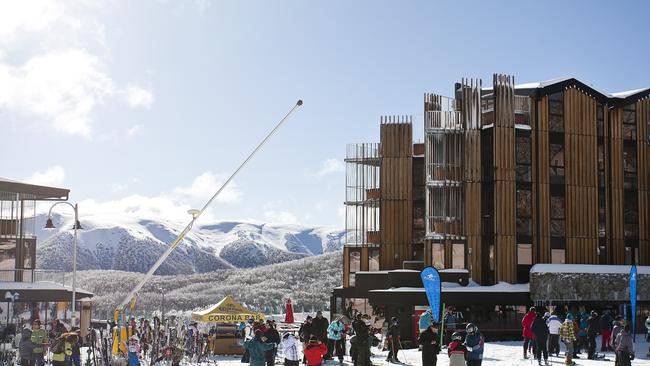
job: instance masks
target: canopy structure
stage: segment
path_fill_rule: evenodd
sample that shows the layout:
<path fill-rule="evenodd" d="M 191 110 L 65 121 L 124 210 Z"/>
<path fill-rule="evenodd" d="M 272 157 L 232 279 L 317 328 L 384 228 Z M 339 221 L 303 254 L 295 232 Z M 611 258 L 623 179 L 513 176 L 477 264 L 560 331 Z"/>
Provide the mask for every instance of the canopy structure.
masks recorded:
<path fill-rule="evenodd" d="M 250 319 L 259 320 L 264 320 L 264 314 L 260 313 L 257 313 L 245 308 L 240 304 L 236 302 L 232 296 L 228 295 L 218 303 L 204 310 L 192 313 L 192 319 L 197 321 L 213 323 L 235 323 L 246 322 Z"/>

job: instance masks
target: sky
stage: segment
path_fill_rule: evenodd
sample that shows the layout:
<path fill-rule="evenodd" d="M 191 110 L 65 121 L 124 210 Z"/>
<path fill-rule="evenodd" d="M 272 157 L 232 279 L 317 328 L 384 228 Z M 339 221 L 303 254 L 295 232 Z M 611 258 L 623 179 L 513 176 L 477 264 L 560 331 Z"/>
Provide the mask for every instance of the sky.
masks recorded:
<path fill-rule="evenodd" d="M 518 84 L 572 75 L 604 91 L 614 92 L 650 86 L 648 27 L 650 3 L 643 1 L 303 1 L 213 1 L 207 0 L 73 1 L 0 1 L 0 177 L 68 188 L 71 202 L 80 202 L 80 215 L 92 211 L 182 218 L 187 208 L 200 207 L 299 98 L 304 104 L 240 174 L 206 214 L 206 220 L 249 220 L 343 227 L 345 175 L 344 159 L 346 143 L 378 141 L 380 115 L 413 115 L 415 140 L 422 139 L 423 94 L 428 91 L 452 96 L 454 83 L 465 77 L 479 77 L 489 87 L 492 73 L 513 74 Z"/>

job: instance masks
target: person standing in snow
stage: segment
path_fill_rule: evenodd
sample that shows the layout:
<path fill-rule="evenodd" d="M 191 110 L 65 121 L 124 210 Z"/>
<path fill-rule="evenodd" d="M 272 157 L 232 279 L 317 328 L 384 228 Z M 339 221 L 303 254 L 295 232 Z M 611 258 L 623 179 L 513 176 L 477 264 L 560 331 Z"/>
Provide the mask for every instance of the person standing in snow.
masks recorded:
<path fill-rule="evenodd" d="M 441 348 L 439 342 L 440 337 L 438 333 L 438 325 L 434 323 L 431 323 L 428 328 L 421 332 L 418 341 L 419 344 L 422 348 L 422 366 L 436 366 L 437 362 L 437 355 L 440 351 Z"/>
<path fill-rule="evenodd" d="M 483 337 L 479 331 L 478 326 L 470 322 L 466 327 L 466 333 L 467 333 L 464 344 L 468 352 L 467 357 L 467 366 L 481 366 L 482 361 L 483 357 L 484 347 L 484 341 Z"/>
<path fill-rule="evenodd" d="M 326 359 L 332 359 L 335 351 L 340 363 L 342 363 L 344 358 L 344 350 L 345 346 L 342 340 L 343 335 L 345 331 L 345 326 L 341 320 L 341 317 L 339 317 L 333 322 L 329 324 L 328 331 L 328 354 L 326 355 Z"/>
<path fill-rule="evenodd" d="M 133 334 L 128 340 L 124 342 L 127 348 L 128 352 L 128 362 L 129 366 L 139 366 L 139 360 L 138 355 L 140 351 L 140 341 L 137 334 Z"/>
<path fill-rule="evenodd" d="M 536 317 L 535 307 L 531 307 L 528 312 L 523 318 L 521 322 L 522 328 L 522 335 L 524 339 L 523 348 L 523 353 L 524 359 L 528 359 L 528 352 L 530 349 L 532 354 L 534 352 L 532 351 L 534 339 L 533 341 L 534 334 L 531 331 L 531 327 Z"/>
<path fill-rule="evenodd" d="M 244 348 L 249 352 L 250 358 L 250 366 L 265 366 L 266 362 L 265 353 L 266 351 L 274 349 L 276 345 L 272 343 L 267 343 L 267 338 L 265 337 L 260 329 L 257 329 L 253 338 L 244 342 Z"/>
<path fill-rule="evenodd" d="M 327 343 L 327 330 L 329 325 L 329 321 L 322 316 L 322 311 L 318 311 L 315 317 L 312 322 L 313 327 L 312 332 L 317 338 L 317 339 L 323 343 Z"/>
<path fill-rule="evenodd" d="M 630 325 L 626 324 L 615 340 L 616 362 L 617 366 L 631 366 L 631 360 L 634 359 L 634 346 L 632 336 L 629 334 L 630 330 Z"/>
<path fill-rule="evenodd" d="M 624 320 L 622 316 L 616 316 L 614 322 L 612 330 L 612 333 L 609 346 L 613 349 L 615 350 L 615 342 L 616 338 L 624 328 Z"/>
<path fill-rule="evenodd" d="M 34 366 L 34 356 L 33 351 L 35 344 L 31 340 L 32 331 L 29 326 L 30 325 L 26 323 L 21 333 L 21 337 L 19 345 L 20 366 Z"/>
<path fill-rule="evenodd" d="M 49 343 L 48 332 L 44 329 L 41 328 L 41 320 L 37 319 L 33 321 L 32 328 L 31 340 L 34 344 L 34 350 L 33 348 L 34 358 L 34 366 L 43 366 L 45 363 L 44 359 L 44 355 L 47 354 L 47 350 Z"/>
<path fill-rule="evenodd" d="M 560 329 L 562 325 L 562 322 L 557 315 L 554 313 L 549 316 L 546 322 L 549 330 L 549 338 L 548 351 L 550 354 L 554 354 L 559 357 L 560 347 L 559 343 Z"/>
<path fill-rule="evenodd" d="M 613 322 L 614 320 L 609 311 L 605 310 L 601 316 L 599 320 L 599 325 L 601 336 L 601 352 L 604 352 L 608 350 L 614 350 L 609 347 L 610 339 L 612 332 Z"/>
<path fill-rule="evenodd" d="M 538 364 L 541 365 L 542 363 L 541 359 L 543 354 L 545 365 L 549 365 L 548 361 L 548 357 L 547 342 L 549 335 L 549 330 L 544 319 L 542 317 L 541 313 L 538 313 L 531 326 L 531 331 L 535 338 L 536 346 L 535 357 L 538 361 Z"/>
<path fill-rule="evenodd" d="M 447 349 L 449 358 L 449 366 L 466 366 L 466 362 L 468 354 L 466 347 L 462 343 L 463 341 L 461 333 L 455 331 L 451 336 L 451 341 L 449 344 Z"/>
<path fill-rule="evenodd" d="M 429 327 L 432 323 L 433 318 L 432 317 L 431 311 L 432 310 L 428 309 L 420 315 L 418 322 L 419 333 L 421 333 L 428 329 Z"/>
<path fill-rule="evenodd" d="M 583 349 L 585 352 L 588 348 L 588 342 L 587 333 L 589 314 L 584 311 L 582 311 L 579 316 L 580 316 L 579 320 L 579 330 L 577 335 L 578 339 L 576 349 L 576 353 L 580 353 Z"/>
<path fill-rule="evenodd" d="M 316 336 L 312 335 L 309 341 L 307 346 L 304 350 L 304 354 L 307 361 L 307 366 L 321 366 L 323 363 L 323 356 L 327 354 L 327 348 Z"/>
<path fill-rule="evenodd" d="M 588 322 L 587 332 L 588 342 L 588 359 L 594 359 L 596 352 L 596 338 L 600 330 L 599 320 L 598 315 L 595 311 L 592 310 L 589 317 Z"/>
<path fill-rule="evenodd" d="M 298 350 L 298 343 L 296 339 L 292 334 L 287 332 L 283 336 L 281 343 L 282 354 L 284 355 L 284 366 L 299 366 L 300 356 Z"/>
<path fill-rule="evenodd" d="M 267 339 L 266 343 L 272 343 L 276 345 L 276 347 L 272 349 L 265 352 L 265 357 L 267 366 L 273 366 L 275 362 L 275 357 L 277 353 L 277 345 L 281 342 L 280 337 L 278 332 L 275 327 L 275 325 L 271 320 L 267 320 L 267 327 L 266 331 L 264 335 Z"/>
<path fill-rule="evenodd" d="M 445 338 L 447 342 L 450 342 L 451 335 L 455 332 L 456 326 L 456 321 L 457 321 L 456 317 L 453 313 L 453 307 L 450 307 L 449 311 L 445 314 L 444 321 L 445 327 L 446 329 L 445 334 Z"/>
<path fill-rule="evenodd" d="M 567 316 L 560 330 L 560 339 L 564 342 L 565 346 L 565 365 L 574 365 L 573 359 L 574 351 L 574 343 L 576 340 L 574 329 L 574 324 L 571 315 L 570 317 L 568 313 Z"/>
<path fill-rule="evenodd" d="M 359 312 L 356 319 L 352 325 L 355 334 L 356 356 L 356 360 L 355 365 L 362 366 L 370 366 L 370 356 L 369 325 L 364 321 L 364 317 Z"/>
<path fill-rule="evenodd" d="M 391 322 L 388 328 L 386 336 L 388 341 L 388 345 L 389 351 L 386 361 L 393 362 L 399 362 L 397 355 L 400 348 L 401 341 L 400 337 L 401 337 L 400 327 L 398 319 L 396 317 L 392 317 Z"/>

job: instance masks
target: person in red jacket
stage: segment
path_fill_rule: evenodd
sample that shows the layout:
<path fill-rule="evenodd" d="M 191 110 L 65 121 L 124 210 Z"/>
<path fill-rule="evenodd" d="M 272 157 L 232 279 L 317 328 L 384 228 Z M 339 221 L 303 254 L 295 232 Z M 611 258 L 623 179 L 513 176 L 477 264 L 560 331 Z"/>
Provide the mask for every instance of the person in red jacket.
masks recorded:
<path fill-rule="evenodd" d="M 531 330 L 531 327 L 536 317 L 535 307 L 531 307 L 528 312 L 524 317 L 521 322 L 522 326 L 522 335 L 524 339 L 523 348 L 524 359 L 528 359 L 528 350 L 530 349 L 532 354 L 534 354 L 534 348 L 533 350 L 534 344 L 534 336 Z"/>
<path fill-rule="evenodd" d="M 323 361 L 322 357 L 327 354 L 328 350 L 326 345 L 316 338 L 316 336 L 312 335 L 309 340 L 309 342 L 305 348 L 303 352 L 305 357 L 307 361 L 307 366 L 318 366 L 322 365 Z"/>

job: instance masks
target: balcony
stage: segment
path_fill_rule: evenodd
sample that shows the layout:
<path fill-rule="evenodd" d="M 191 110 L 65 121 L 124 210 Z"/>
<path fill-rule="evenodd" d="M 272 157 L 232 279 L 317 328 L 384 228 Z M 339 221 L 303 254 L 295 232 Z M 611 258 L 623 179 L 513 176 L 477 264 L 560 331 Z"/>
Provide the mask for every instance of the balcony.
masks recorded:
<path fill-rule="evenodd" d="M 463 128 L 461 116 L 461 112 L 451 111 L 427 111 L 425 117 L 425 133 L 430 133 L 443 132 L 447 133 L 454 132 L 462 132 Z"/>
<path fill-rule="evenodd" d="M 54 282 L 65 286 L 65 272 L 61 271 L 51 270 L 25 269 L 17 269 L 13 270 L 0 270 L 0 287 L 2 287 L 2 282 L 25 282 L 32 283 L 42 281 Z"/>
<path fill-rule="evenodd" d="M 519 114 L 530 113 L 531 107 L 531 99 L 526 96 L 517 96 L 517 94 L 514 98 L 514 108 L 515 114 Z M 493 95 L 484 96 L 481 101 L 482 113 L 489 113 L 494 111 L 495 107 L 495 99 Z"/>

